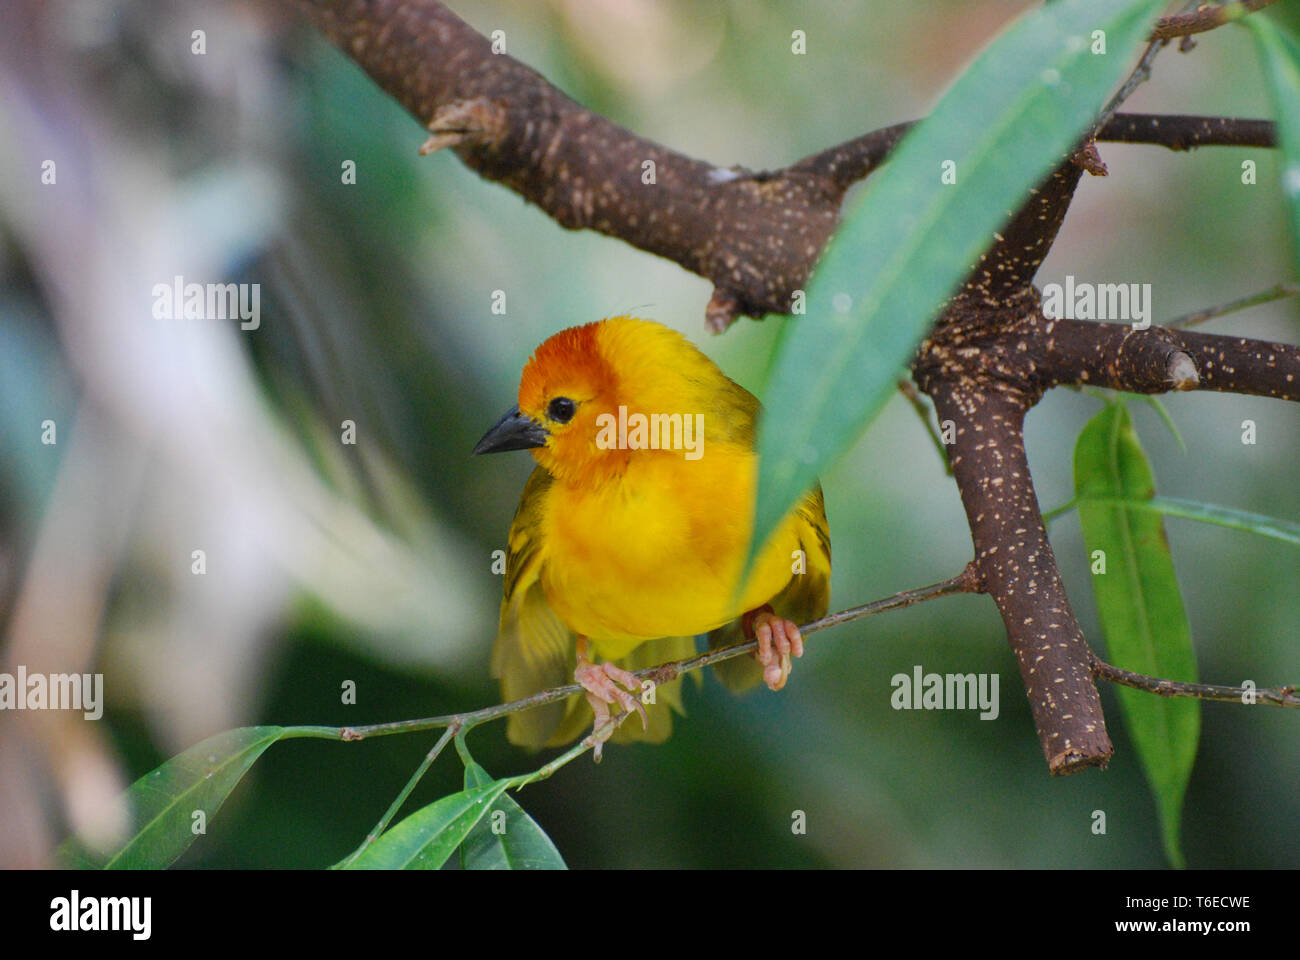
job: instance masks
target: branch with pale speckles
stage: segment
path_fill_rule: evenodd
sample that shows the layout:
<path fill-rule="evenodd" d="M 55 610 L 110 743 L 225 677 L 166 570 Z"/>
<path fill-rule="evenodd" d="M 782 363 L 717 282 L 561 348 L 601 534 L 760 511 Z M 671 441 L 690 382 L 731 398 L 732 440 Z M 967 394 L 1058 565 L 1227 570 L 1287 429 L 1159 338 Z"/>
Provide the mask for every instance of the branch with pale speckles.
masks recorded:
<path fill-rule="evenodd" d="M 1038 736 L 1051 772 L 1058 775 L 1107 764 L 1113 752 L 1092 668 L 1095 658 L 1072 611 L 1047 534 L 1028 465 L 1023 436 L 1024 414 L 1043 394 L 1027 350 L 1026 318 L 1038 315 L 1040 298 L 1030 283 L 1056 237 L 1083 172 L 1105 173 L 1093 143 L 1086 141 L 1032 192 L 1027 203 L 998 234 L 917 352 L 912 369 L 919 387 L 930 395 L 951 439 L 949 458 L 970 527 L 979 579 L 998 607 L 1026 689 Z"/>
<path fill-rule="evenodd" d="M 1030 473 L 1023 440 L 1023 421 L 1029 400 L 1010 383 L 992 386 L 975 369 L 924 378 L 921 386 L 932 396 L 940 422 L 951 421 L 953 440 L 948 452 L 973 538 L 976 570 L 984 588 L 997 604 L 1028 695 L 1039 739 L 1052 774 L 1070 773 L 1089 766 L 1104 766 L 1113 752 L 1091 666 L 1094 658 L 1069 604 L 1042 518 Z"/>
<path fill-rule="evenodd" d="M 1159 327 L 1136 329 L 1130 324 L 1045 319 L 1041 315 L 1026 319 L 1023 337 L 1038 366 L 1036 372 L 1044 386 L 1087 384 L 1138 393 L 1155 393 L 1196 389 L 1239 393 L 1300 402 L 1300 346 Z"/>
<path fill-rule="evenodd" d="M 1075 619 L 1050 547 L 1024 450 L 1022 418 L 1049 387 L 1085 383 L 1144 393 L 1200 388 L 1300 400 L 1300 347 L 1151 327 L 1046 319 L 1033 278 L 1053 244 L 1084 171 L 1102 175 L 1106 169 L 1093 143 L 1087 141 L 1038 186 L 980 259 L 959 294 L 950 301 L 914 359 L 913 372 L 919 386 L 933 398 L 940 421 L 948 420 L 955 435 L 950 460 L 972 533 L 979 576 L 1001 611 L 1009 642 L 1021 668 L 1042 746 L 1053 774 L 1106 764 L 1112 752 L 1092 672 L 1096 659 Z"/>

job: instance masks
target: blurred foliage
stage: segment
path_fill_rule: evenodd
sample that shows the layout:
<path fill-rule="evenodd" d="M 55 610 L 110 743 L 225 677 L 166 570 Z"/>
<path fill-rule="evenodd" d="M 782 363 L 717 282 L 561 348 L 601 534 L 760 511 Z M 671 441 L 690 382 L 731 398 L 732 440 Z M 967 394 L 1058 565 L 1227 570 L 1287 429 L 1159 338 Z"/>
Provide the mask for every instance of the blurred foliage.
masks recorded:
<path fill-rule="evenodd" d="M 414 564 L 361 565 L 381 582 L 413 584 L 423 603 L 394 620 L 344 594 L 352 573 L 318 586 L 319 570 L 283 578 L 273 549 L 276 522 L 306 487 L 296 479 L 273 513 L 232 523 L 230 509 L 276 495 L 277 459 L 231 505 L 218 498 L 248 468 L 235 432 L 208 458 L 126 495 L 88 494 L 88 516 L 118 518 L 126 529 L 113 551 L 80 541 L 108 564 L 87 638 L 110 693 L 100 745 L 126 783 L 221 728 L 262 724 L 360 724 L 472 709 L 498 701 L 487 667 L 501 583 L 490 572 L 532 462 L 525 456 L 474 461 L 467 450 L 513 396 L 521 363 L 546 335 L 575 323 L 631 310 L 680 328 L 738 381 L 756 391 L 781 321 L 743 322 L 715 340 L 702 329 L 708 283 L 607 237 L 564 231 L 502 187 L 479 180 L 448 152 L 420 159 L 421 129 L 307 26 L 260 3 L 21 1 L 15 8 L 40 28 L 28 49 L 0 40 L 5 75 L 23 82 L 0 114 L 7 152 L 29 145 L 28 131 L 54 129 L 117 163 L 65 167 L 70 190 L 85 173 L 88 224 L 108 210 L 131 229 L 94 235 L 123 273 L 147 251 L 161 281 L 198 259 L 218 278 L 261 281 L 264 319 L 258 331 L 218 330 L 202 353 L 114 354 L 113 340 L 82 342 L 124 297 L 107 272 L 76 280 L 50 270 L 53 229 L 13 182 L 0 190 L 0 617 L 11 657 L 22 635 L 62 638 L 57 620 L 19 630 L 63 459 L 33 439 L 44 416 L 83 432 L 90 401 L 130 443 L 112 470 L 157 470 L 161 448 L 109 400 L 174 366 L 163 397 L 182 405 L 208 381 L 184 379 L 209 355 L 251 372 L 252 399 L 220 380 L 212 400 L 284 430 L 325 491 L 411 551 Z M 517 796 L 572 867 L 1144 867 L 1163 863 L 1159 824 L 1113 690 L 1102 690 L 1117 754 L 1108 771 L 1049 778 L 999 619 L 988 598 L 956 597 L 818 634 L 786 691 L 731 698 L 713 681 L 685 691 L 689 715 L 665 746 L 611 747 L 600 767 L 581 760 Z M 510 51 L 582 101 L 641 133 L 722 165 L 773 167 L 878 126 L 923 115 L 974 54 L 1027 3 L 916 1 L 910 3 L 641 0 L 451 1 L 478 30 L 506 29 Z M 1260 186 L 1242 187 L 1239 150 L 1102 146 L 1111 176 L 1086 181 L 1040 278 L 1153 283 L 1157 320 L 1273 285 L 1291 272 L 1275 155 L 1255 150 Z M 344 744 L 293 739 L 267 751 L 180 866 L 324 867 L 346 856 L 378 819 L 437 737 L 431 733 Z M 822 481 L 835 545 L 834 609 L 954 575 L 971 555 L 960 501 L 912 410 L 899 398 Z M 1166 523 L 1203 679 L 1279 683 L 1300 677 L 1300 570 L 1292 546 L 1196 523 Z M 1292 712 L 1209 704 L 1185 804 L 1183 848 L 1190 866 L 1295 866 L 1300 729 Z M 1184 455 L 1148 409 L 1133 410 L 1163 494 L 1296 519 L 1300 408 L 1257 398 L 1179 394 L 1166 401 L 1188 444 Z M 1167 50 L 1129 110 L 1269 115 L 1248 32 L 1233 27 L 1202 37 L 1190 55 Z M 1027 445 L 1044 505 L 1071 497 L 1070 448 L 1096 401 L 1055 390 L 1029 415 Z M 999 672 L 1001 715 L 891 710 L 889 678 L 921 664 L 930 672 Z M 189 546 L 200 529 L 177 525 L 183 507 L 248 547 L 244 580 L 197 604 L 189 600 Z M 1078 523 L 1055 523 L 1052 541 L 1086 634 L 1100 637 Z M 1281 302 L 1215 321 L 1207 328 L 1294 342 L 1300 329 L 1295 303 Z M 500 777 L 538 766 L 489 724 L 469 738 L 476 760 Z M 67 779 L 37 781 L 51 843 L 77 814 Z M 462 768 L 449 755 L 433 766 L 403 813 L 462 789 Z M 0 862 L 18 863 L 40 829 L 16 814 L 0 818 Z M 347 513 L 324 542 L 370 535 Z M 357 421 L 361 443 L 338 450 L 341 420 Z M 207 30 L 207 59 L 188 53 L 192 29 Z M 808 55 L 790 55 L 791 30 L 808 32 Z M 50 99 L 27 127 L 24 95 Z M 1259 443 L 1240 443 L 1241 420 L 1257 421 Z M 1091 835 L 1092 811 L 1107 811 L 1108 835 Z M 193 202 L 225 174 L 217 202 Z M 341 183 L 343 161 L 357 162 L 357 184 Z M 505 316 L 490 311 L 495 289 L 507 291 Z M 793 812 L 806 813 L 807 835 L 791 833 Z M 339 699 L 346 680 L 356 682 L 356 705 Z M 57 565 L 61 591 L 76 565 Z"/>

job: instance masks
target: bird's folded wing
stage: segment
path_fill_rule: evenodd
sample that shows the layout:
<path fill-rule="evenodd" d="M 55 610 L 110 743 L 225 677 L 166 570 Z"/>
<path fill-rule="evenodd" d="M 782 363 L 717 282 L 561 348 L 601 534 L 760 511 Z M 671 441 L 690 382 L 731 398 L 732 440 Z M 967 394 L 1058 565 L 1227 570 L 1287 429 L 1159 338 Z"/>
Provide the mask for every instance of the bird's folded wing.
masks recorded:
<path fill-rule="evenodd" d="M 526 485 L 509 534 L 504 589 L 498 634 L 492 657 L 492 674 L 501 680 L 502 695 L 507 703 L 572 681 L 576 658 L 576 635 L 564 625 L 547 604 L 539 579 L 543 560 L 540 523 L 543 494 L 552 481 L 550 475 L 538 467 Z M 573 711 L 572 697 L 508 716 L 507 739 L 516 744 L 538 748 L 552 741 Z"/>
<path fill-rule="evenodd" d="M 492 672 L 501 682 L 503 699 L 508 702 L 572 682 L 576 661 L 576 637 L 547 604 L 540 580 L 544 558 L 540 534 L 543 495 L 553 478 L 539 467 L 525 487 L 509 536 L 503 600 L 498 635 L 493 653 Z M 593 713 L 583 696 L 576 695 L 508 716 L 507 733 L 509 741 L 526 747 L 561 746 L 571 742 L 593 723 Z M 648 727 L 643 729 L 638 717 L 628 718 L 615 734 L 615 741 L 663 742 L 671 733 L 671 711 L 683 712 L 679 679 L 656 687 L 653 703 L 646 704 Z M 695 651 L 694 637 L 669 637 L 646 641 L 619 662 L 627 670 L 636 670 L 691 656 Z"/>
<path fill-rule="evenodd" d="M 804 554 L 805 568 L 804 573 L 794 573 L 785 587 L 769 603 L 777 615 L 802 625 L 823 617 L 828 610 L 831 564 L 831 547 L 821 488 L 817 484 L 800 502 L 795 509 L 800 546 Z M 727 688 L 735 692 L 747 690 L 762 680 L 763 668 L 751 657 L 736 657 L 713 666 L 715 673 Z M 736 620 L 708 634 L 709 649 L 719 649 L 745 641 L 740 621 Z"/>

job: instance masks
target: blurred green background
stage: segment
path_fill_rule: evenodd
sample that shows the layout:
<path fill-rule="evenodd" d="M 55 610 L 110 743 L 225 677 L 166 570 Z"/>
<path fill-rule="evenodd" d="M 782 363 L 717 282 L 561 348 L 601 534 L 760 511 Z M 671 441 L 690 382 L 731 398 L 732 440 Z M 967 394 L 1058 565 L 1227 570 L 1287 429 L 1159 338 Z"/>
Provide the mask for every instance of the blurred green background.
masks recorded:
<path fill-rule="evenodd" d="M 703 331 L 706 281 L 604 236 L 564 231 L 515 195 L 468 172 L 450 152 L 419 158 L 422 129 L 284 4 L 114 0 L 9 0 L 0 46 L 0 544 L 0 670 L 103 671 L 109 708 L 98 725 L 56 714 L 0 714 L 0 866 L 39 866 L 68 828 L 111 833 L 108 797 L 171 755 L 222 729 L 259 723 L 361 724 L 473 709 L 499 700 L 487 668 L 502 582 L 490 572 L 533 461 L 526 455 L 473 459 L 467 451 L 512 401 L 521 365 L 540 340 L 566 326 L 629 311 L 681 329 L 739 382 L 758 393 L 780 319 L 741 322 L 717 339 Z M 1102 690 L 1117 752 L 1109 771 L 1050 778 L 992 600 L 958 596 L 818 634 L 784 693 L 730 697 L 710 675 L 666 746 L 611 747 L 599 768 L 584 758 L 518 796 L 574 867 L 1138 867 L 1163 865 L 1156 813 L 1111 690 Z M 770 169 L 873 128 L 918 117 L 1023 2 L 454 1 L 451 8 L 578 100 L 646 136 L 718 164 Z M 1111 176 L 1086 180 L 1039 281 L 1151 282 L 1157 321 L 1292 279 L 1274 154 L 1219 148 L 1179 155 L 1153 147 L 1101 145 Z M 898 397 L 823 483 L 835 552 L 833 610 L 952 576 L 971 556 L 958 495 L 913 411 Z M 185 866 L 324 867 L 352 850 L 385 809 L 435 738 L 422 734 L 348 744 L 293 740 L 268 751 L 184 860 Z M 1300 553 L 1278 542 L 1176 520 L 1166 523 L 1205 681 L 1274 685 L 1300 678 Z M 1208 704 L 1183 824 L 1190 866 L 1295 866 L 1300 860 L 1300 724 L 1290 712 Z M 1188 444 L 1184 454 L 1147 406 L 1134 410 L 1161 492 L 1289 518 L 1300 517 L 1300 407 L 1263 399 L 1189 394 L 1166 400 Z M 1247 31 L 1229 27 L 1202 38 L 1191 54 L 1165 51 L 1131 111 L 1266 116 L 1270 111 Z M 1072 442 L 1098 400 L 1055 390 L 1029 415 L 1028 449 L 1044 508 L 1070 498 Z M 261 283 L 262 326 L 243 332 L 236 321 L 152 319 L 150 289 L 177 276 Z M 920 663 L 926 671 L 1001 674 L 1001 714 L 892 711 L 889 678 Z M 1101 647 L 1077 519 L 1056 520 L 1052 540 L 1084 631 Z M 1295 342 L 1300 310 L 1289 301 L 1216 320 L 1209 329 Z M 470 735 L 476 758 L 497 776 L 538 766 L 493 724 Z M 436 764 L 405 810 L 459 788 L 460 763 L 450 754 Z M 1259 185 L 1241 185 L 1241 160 L 1258 162 Z M 357 423 L 357 445 L 339 444 L 341 421 Z M 807 31 L 807 55 L 791 55 L 792 30 Z M 1257 422 L 1258 444 L 1241 444 L 1242 420 Z M 40 443 L 44 419 L 57 422 L 58 444 Z M 1107 812 L 1107 835 L 1091 834 L 1093 810 Z M 190 573 L 194 549 L 206 551 L 207 574 Z M 58 181 L 41 184 L 42 162 L 53 159 Z M 795 810 L 806 812 L 807 835 L 791 833 Z M 340 703 L 346 680 L 356 681 L 357 704 Z"/>

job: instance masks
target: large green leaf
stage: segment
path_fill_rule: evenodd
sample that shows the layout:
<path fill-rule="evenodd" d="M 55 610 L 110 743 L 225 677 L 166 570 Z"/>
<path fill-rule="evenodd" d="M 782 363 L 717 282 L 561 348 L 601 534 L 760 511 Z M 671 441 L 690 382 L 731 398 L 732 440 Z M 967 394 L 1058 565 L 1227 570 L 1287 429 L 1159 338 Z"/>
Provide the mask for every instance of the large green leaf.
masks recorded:
<path fill-rule="evenodd" d="M 476 824 L 482 819 L 511 781 L 497 780 L 443 798 L 423 808 L 400 822 L 382 835 L 354 860 L 344 865 L 344 869 L 439 869 L 461 844 Z"/>
<path fill-rule="evenodd" d="M 1086 425 L 1076 444 L 1074 463 L 1076 497 L 1086 547 L 1094 562 L 1093 589 L 1111 663 L 1123 668 L 1166 679 L 1195 682 L 1197 674 L 1191 635 L 1160 514 L 1101 503 L 1089 498 L 1151 500 L 1155 493 L 1153 475 L 1133 429 L 1126 406 L 1112 402 Z M 1184 796 L 1196 754 L 1200 724 L 1200 704 L 1197 700 L 1164 698 L 1128 688 L 1118 688 L 1117 694 L 1160 814 L 1165 851 L 1172 865 L 1182 866 L 1180 823 Z M 1098 572 L 1096 550 L 1104 553 L 1104 573 Z"/>
<path fill-rule="evenodd" d="M 194 813 L 200 811 L 209 823 L 243 775 L 270 745 L 292 733 L 290 727 L 264 726 L 234 729 L 212 737 L 173 758 L 135 782 L 124 795 L 131 814 L 131 828 L 124 841 L 109 851 L 93 851 L 75 840 L 66 841 L 58 850 L 59 860 L 67 866 L 113 869 L 162 869 L 174 863 L 196 839 Z"/>
<path fill-rule="evenodd" d="M 566 864 L 551 839 L 508 793 L 501 793 L 483 819 L 472 828 L 460 848 L 462 868 L 470 870 L 514 870 L 567 869 Z M 465 789 L 481 788 L 494 782 L 489 774 L 469 757 L 463 756 L 465 763 Z"/>
<path fill-rule="evenodd" d="M 1252 30 L 1263 65 L 1273 103 L 1281 150 L 1281 185 L 1289 210 L 1295 262 L 1300 271 L 1300 45 L 1295 36 L 1267 17 L 1247 17 L 1244 21 Z"/>
<path fill-rule="evenodd" d="M 760 424 L 760 464 L 752 558 L 787 510 L 850 444 L 883 405 L 943 301 L 954 292 L 1008 218 L 1079 140 L 1130 63 L 1130 55 L 1164 4 L 1159 0 L 1065 0 L 1029 11 L 986 48 L 922 123 L 906 136 L 884 168 L 873 175 L 826 250 L 809 285 L 806 315 L 786 320 L 765 394 L 765 413 Z M 1095 31 L 1105 31 L 1106 54 L 1092 53 Z M 943 184 L 941 174 L 951 160 L 957 184 Z"/>

